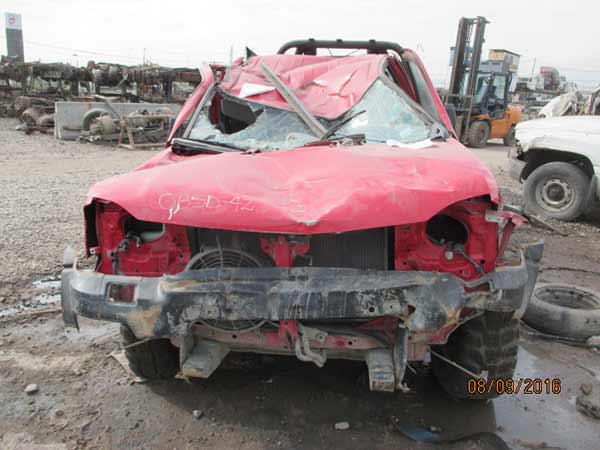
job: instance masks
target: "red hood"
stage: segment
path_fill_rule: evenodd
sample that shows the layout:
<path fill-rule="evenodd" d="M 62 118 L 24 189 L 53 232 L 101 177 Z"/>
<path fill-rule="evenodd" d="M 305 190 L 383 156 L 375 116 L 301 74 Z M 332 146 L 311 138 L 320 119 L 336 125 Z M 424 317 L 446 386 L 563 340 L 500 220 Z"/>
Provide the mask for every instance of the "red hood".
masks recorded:
<path fill-rule="evenodd" d="M 180 158 L 166 151 L 138 170 L 102 181 L 89 191 L 87 203 L 99 199 L 116 203 L 140 220 L 200 227 L 246 231 L 309 234 L 342 232 L 426 221 L 445 207 L 461 200 L 489 194 L 493 202 L 499 202 L 498 188 L 492 174 L 472 152 L 452 139 L 420 150 L 374 145 L 347 147 L 319 146 L 254 154 L 228 153 Z"/>

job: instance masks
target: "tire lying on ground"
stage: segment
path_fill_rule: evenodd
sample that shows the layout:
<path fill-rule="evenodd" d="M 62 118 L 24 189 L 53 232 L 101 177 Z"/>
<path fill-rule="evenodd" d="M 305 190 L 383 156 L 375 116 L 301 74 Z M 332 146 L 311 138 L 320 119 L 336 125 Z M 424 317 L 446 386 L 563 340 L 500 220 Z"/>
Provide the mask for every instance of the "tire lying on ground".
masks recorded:
<path fill-rule="evenodd" d="M 552 335 L 584 340 L 592 336 L 600 336 L 600 293 L 584 288 L 575 286 L 558 284 L 537 284 L 523 318 L 526 324 L 539 331 Z"/>
<path fill-rule="evenodd" d="M 526 179 L 524 187 L 524 196 L 527 209 L 534 214 L 547 216 L 560 220 L 568 221 L 576 219 L 583 211 L 588 190 L 589 179 L 585 173 L 576 165 L 564 162 L 552 162 L 543 165 L 534 170 Z"/>
<path fill-rule="evenodd" d="M 448 341 L 445 345 L 432 347 L 433 350 L 439 353 L 449 360 L 477 375 L 487 372 L 487 380 L 512 378 L 517 362 L 519 335 L 518 321 L 513 318 L 514 313 L 507 313 L 487 311 L 484 314 L 469 321 L 462 325 L 450 335 Z M 486 392 L 482 394 L 469 392 L 469 380 L 473 378 L 467 373 L 432 354 L 432 363 L 433 373 L 444 390 L 454 398 L 459 399 L 487 400 L 498 396 L 497 391 Z"/>
<path fill-rule="evenodd" d="M 177 348 L 173 346 L 168 339 L 154 339 L 137 345 L 131 346 L 139 341 L 128 327 L 121 325 L 120 330 L 122 344 L 125 349 L 125 355 L 129 363 L 131 370 L 138 376 L 147 380 L 166 379 L 171 379 L 176 375 L 179 369 L 179 360 Z"/>

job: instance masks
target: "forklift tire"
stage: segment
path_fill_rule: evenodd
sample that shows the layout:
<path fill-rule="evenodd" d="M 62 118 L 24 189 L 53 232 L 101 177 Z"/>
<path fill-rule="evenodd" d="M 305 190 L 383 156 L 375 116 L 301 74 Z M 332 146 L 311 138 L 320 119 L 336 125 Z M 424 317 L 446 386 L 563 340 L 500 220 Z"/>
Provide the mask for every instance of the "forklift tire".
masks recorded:
<path fill-rule="evenodd" d="M 135 345 L 131 345 L 140 342 L 128 327 L 121 325 L 120 332 L 122 345 L 125 349 L 124 351 L 130 367 L 135 375 L 146 380 L 171 379 L 178 373 L 179 367 L 179 357 L 177 348 L 173 346 L 168 339 L 154 339 Z"/>
<path fill-rule="evenodd" d="M 515 132 L 515 128 L 516 127 L 512 126 L 509 131 L 507 135 L 503 138 L 503 143 L 505 146 L 509 146 L 511 147 L 516 145 Z"/>
<path fill-rule="evenodd" d="M 469 128 L 467 136 L 467 146 L 475 148 L 481 148 L 485 147 L 489 138 L 490 132 L 490 127 L 488 123 L 484 121 L 479 120 L 472 123 Z"/>
<path fill-rule="evenodd" d="M 514 313 L 486 311 L 483 315 L 477 317 L 463 324 L 450 335 L 446 344 L 439 346 L 431 347 L 435 351 L 451 361 L 473 373 L 484 376 L 487 380 L 508 379 L 512 378 L 517 362 L 519 335 L 519 322 L 513 317 Z M 502 393 L 495 389 L 489 389 L 488 383 L 473 378 L 469 374 L 432 353 L 432 366 L 433 372 L 439 383 L 448 394 L 455 399 L 486 400 L 498 397 Z"/>

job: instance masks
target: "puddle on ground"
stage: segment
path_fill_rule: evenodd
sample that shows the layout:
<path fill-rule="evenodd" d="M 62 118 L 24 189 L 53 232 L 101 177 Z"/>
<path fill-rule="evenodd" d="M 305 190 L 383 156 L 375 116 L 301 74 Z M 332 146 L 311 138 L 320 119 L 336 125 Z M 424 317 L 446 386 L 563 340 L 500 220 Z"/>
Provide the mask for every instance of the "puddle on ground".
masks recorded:
<path fill-rule="evenodd" d="M 34 305 L 36 303 L 43 305 L 56 305 L 60 303 L 60 298 L 61 278 L 50 278 L 48 279 L 43 279 L 37 280 L 32 283 L 34 288 L 42 290 L 47 290 L 49 292 L 38 295 L 34 297 L 33 301 Z"/>
<path fill-rule="evenodd" d="M 51 306 L 56 306 L 60 305 L 60 292 L 61 282 L 60 278 L 45 278 L 33 281 L 32 286 L 35 290 L 44 291 L 32 296 L 31 300 L 0 310 L 0 318 L 10 317 L 11 316 L 36 309 Z"/>
<path fill-rule="evenodd" d="M 43 279 L 37 280 L 32 283 L 33 287 L 37 288 L 38 289 L 49 289 L 60 290 L 61 284 L 61 279 L 59 278 L 50 278 L 46 279 Z"/>

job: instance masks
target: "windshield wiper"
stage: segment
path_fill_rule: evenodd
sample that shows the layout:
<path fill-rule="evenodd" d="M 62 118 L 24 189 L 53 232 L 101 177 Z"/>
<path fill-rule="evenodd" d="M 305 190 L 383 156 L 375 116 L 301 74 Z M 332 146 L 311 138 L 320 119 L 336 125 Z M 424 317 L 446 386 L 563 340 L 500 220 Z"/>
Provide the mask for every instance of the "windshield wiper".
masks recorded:
<path fill-rule="evenodd" d="M 187 152 L 202 153 L 219 153 L 235 151 L 241 152 L 247 150 L 231 144 L 198 139 L 174 138 L 172 141 L 172 150 L 182 150 Z"/>
<path fill-rule="evenodd" d="M 330 128 L 321 139 L 323 141 L 328 139 L 333 136 L 336 132 L 337 131 L 356 117 L 364 113 L 366 113 L 366 110 L 361 110 L 347 117 L 339 122 L 335 125 Z"/>

